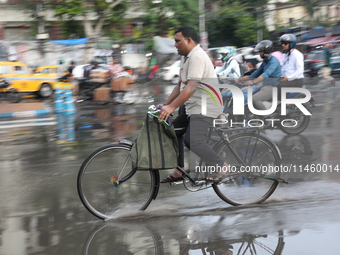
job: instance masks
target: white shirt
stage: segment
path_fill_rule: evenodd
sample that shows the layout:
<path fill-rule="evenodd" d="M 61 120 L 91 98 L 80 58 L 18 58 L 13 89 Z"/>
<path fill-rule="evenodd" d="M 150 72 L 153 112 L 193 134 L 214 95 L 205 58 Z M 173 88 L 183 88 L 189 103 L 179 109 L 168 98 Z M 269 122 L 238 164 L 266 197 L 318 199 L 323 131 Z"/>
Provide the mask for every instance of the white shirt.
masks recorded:
<path fill-rule="evenodd" d="M 287 52 L 282 55 L 282 74 L 283 76 L 287 76 L 288 80 L 289 81 L 293 81 L 292 80 L 304 78 L 304 58 L 302 53 L 296 49 L 291 49 L 289 57 Z"/>
<path fill-rule="evenodd" d="M 223 112 L 222 100 L 220 93 L 216 74 L 212 63 L 209 57 L 201 47 L 197 44 L 190 52 L 186 57 L 182 57 L 180 65 L 180 71 L 181 91 L 185 88 L 189 80 L 199 81 L 203 84 L 199 84 L 198 88 L 185 103 L 186 107 L 186 111 L 187 115 L 196 114 L 200 114 L 211 117 L 215 118 Z M 202 97 L 205 97 L 206 102 L 203 104 Z"/>
<path fill-rule="evenodd" d="M 232 58 L 225 62 L 224 65 L 219 68 L 216 72 L 219 76 L 224 76 L 229 78 L 230 79 L 236 79 L 240 77 L 241 75 L 241 74 L 238 61 L 236 59 Z"/>

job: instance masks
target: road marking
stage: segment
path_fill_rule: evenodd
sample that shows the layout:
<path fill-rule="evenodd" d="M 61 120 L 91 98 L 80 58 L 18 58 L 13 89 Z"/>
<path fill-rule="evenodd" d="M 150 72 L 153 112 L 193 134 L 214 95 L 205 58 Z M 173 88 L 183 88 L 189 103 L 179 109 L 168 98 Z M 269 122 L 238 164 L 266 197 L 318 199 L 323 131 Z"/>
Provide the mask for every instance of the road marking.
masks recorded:
<path fill-rule="evenodd" d="M 8 129 L 20 127 L 25 127 L 42 126 L 50 126 L 55 125 L 58 123 L 56 122 L 47 122 L 45 123 L 28 123 L 13 125 L 9 125 L 1 126 L 0 124 L 0 129 Z"/>
<path fill-rule="evenodd" d="M 20 127 L 24 127 L 43 126 L 47 126 L 56 125 L 57 123 L 55 120 L 57 119 L 53 117 L 48 117 L 50 118 L 39 118 L 22 120 L 2 121 L 0 121 L 0 129 L 7 129 Z"/>
<path fill-rule="evenodd" d="M 50 117 L 48 118 L 38 118 L 32 119 L 16 120 L 4 121 L 0 121 L 0 124 L 5 124 L 22 123 L 28 122 L 39 121 L 53 121 L 57 119 L 54 117 Z"/>

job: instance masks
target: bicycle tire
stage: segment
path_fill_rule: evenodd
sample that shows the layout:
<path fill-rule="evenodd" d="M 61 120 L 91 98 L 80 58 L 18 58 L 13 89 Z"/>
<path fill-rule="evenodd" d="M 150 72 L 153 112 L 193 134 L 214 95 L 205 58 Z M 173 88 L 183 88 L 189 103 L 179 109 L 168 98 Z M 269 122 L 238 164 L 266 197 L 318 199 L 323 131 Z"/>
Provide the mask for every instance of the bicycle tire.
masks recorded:
<path fill-rule="evenodd" d="M 88 235 L 83 245 L 82 255 L 105 254 L 129 255 L 130 254 L 138 255 L 151 254 L 164 255 L 164 248 L 162 239 L 159 233 L 141 222 L 131 222 L 127 221 L 119 222 L 118 221 L 110 222 L 106 222 L 96 225 Z"/>
<path fill-rule="evenodd" d="M 246 165 L 241 166 L 241 164 L 222 140 L 215 147 L 218 154 L 228 163 L 231 168 L 232 175 L 219 183 L 214 183 L 212 186 L 217 195 L 224 201 L 235 206 L 247 204 L 258 204 L 263 202 L 270 197 L 277 187 L 278 185 L 278 179 L 280 176 L 280 171 L 276 171 L 272 166 L 280 166 L 281 162 L 281 157 L 278 148 L 268 139 L 253 133 L 233 134 L 228 139 L 231 146 L 238 156 L 243 160 Z M 267 169 L 271 166 L 273 171 L 264 172 L 266 165 Z M 238 173 L 232 173 L 233 169 L 237 169 Z M 256 167 L 254 174 L 254 167 Z M 241 171 L 242 166 L 243 170 Z"/>
<path fill-rule="evenodd" d="M 117 143 L 113 143 L 101 147 L 92 152 L 83 162 L 79 170 L 77 178 L 77 190 L 81 201 L 87 210 L 95 216 L 103 220 L 111 219 L 121 212 L 125 213 L 129 212 L 133 213 L 139 210 L 145 210 L 149 205 L 155 196 L 157 179 L 155 171 L 139 171 L 133 170 L 130 155 L 132 145 Z M 116 185 L 115 181 L 127 178 L 122 184 Z"/>
<path fill-rule="evenodd" d="M 277 238 L 276 236 L 260 235 L 255 235 L 245 234 L 243 237 L 243 242 L 240 242 L 232 243 L 235 254 L 258 254 L 256 255 L 266 254 L 281 255 L 284 247 L 285 241 L 284 243 L 283 231 L 279 230 Z"/>
<path fill-rule="evenodd" d="M 294 127 L 284 126 L 281 124 L 279 126 L 280 130 L 289 135 L 296 135 L 301 133 L 305 130 L 306 130 L 309 124 L 310 120 L 310 116 L 306 116 L 302 114 L 304 113 L 298 112 L 296 112 L 300 110 L 297 110 L 296 108 L 295 113 L 295 114 L 299 116 L 290 117 L 290 114 L 293 114 L 291 113 L 287 116 L 291 118 L 289 119 L 294 119 L 297 123 L 298 124 Z"/>

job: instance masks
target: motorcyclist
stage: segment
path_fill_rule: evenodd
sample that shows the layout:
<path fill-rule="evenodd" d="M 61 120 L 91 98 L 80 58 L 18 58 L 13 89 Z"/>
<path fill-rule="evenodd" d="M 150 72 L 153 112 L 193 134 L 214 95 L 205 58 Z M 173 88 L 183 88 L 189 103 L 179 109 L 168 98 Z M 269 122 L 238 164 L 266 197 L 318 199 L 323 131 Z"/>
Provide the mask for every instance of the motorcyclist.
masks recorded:
<path fill-rule="evenodd" d="M 98 61 L 95 59 L 94 59 L 90 61 L 90 65 L 85 66 L 83 76 L 84 78 L 79 80 L 79 85 L 78 92 L 79 96 L 77 102 L 80 102 L 85 100 L 87 99 L 82 98 L 81 94 L 84 94 L 84 91 L 88 89 L 94 89 L 96 86 L 97 85 L 90 81 L 90 75 L 91 71 L 98 68 Z"/>
<path fill-rule="evenodd" d="M 222 59 L 223 64 L 221 67 L 216 70 L 216 74 L 220 77 L 228 77 L 229 80 L 233 80 L 238 78 L 241 77 L 241 73 L 238 61 L 237 60 L 233 58 L 235 52 L 233 48 L 228 46 L 222 48 L 217 52 L 222 55 L 221 61 Z"/>
<path fill-rule="evenodd" d="M 89 78 L 91 70 L 93 70 L 97 68 L 98 66 L 98 61 L 96 59 L 92 59 L 94 60 L 91 60 L 90 65 L 84 67 L 84 78 Z"/>
<path fill-rule="evenodd" d="M 259 61 L 258 57 L 254 55 L 249 55 L 251 56 L 246 56 L 245 58 L 245 62 L 247 66 L 247 70 L 244 74 L 244 76 L 250 75 L 257 70 L 257 66 L 259 62 Z"/>
<path fill-rule="evenodd" d="M 281 83 L 280 86 L 283 87 L 303 87 L 304 69 L 304 59 L 303 55 L 300 51 L 295 48 L 297 40 L 296 36 L 292 34 L 285 34 L 280 37 L 280 42 L 282 46 L 283 51 L 282 60 L 282 75 L 280 78 Z"/>
<path fill-rule="evenodd" d="M 264 101 L 272 99 L 272 90 L 273 86 L 278 86 L 279 82 L 278 80 L 281 76 L 281 66 L 279 60 L 275 57 L 270 55 L 273 49 L 273 45 L 272 41 L 268 40 L 263 40 L 256 45 L 254 52 L 259 54 L 263 61 L 259 68 L 250 75 L 244 76 L 238 79 L 238 82 L 246 81 L 245 85 L 247 86 L 262 82 L 261 90 L 253 95 L 253 104 L 257 110 L 267 110 L 263 102 Z"/>

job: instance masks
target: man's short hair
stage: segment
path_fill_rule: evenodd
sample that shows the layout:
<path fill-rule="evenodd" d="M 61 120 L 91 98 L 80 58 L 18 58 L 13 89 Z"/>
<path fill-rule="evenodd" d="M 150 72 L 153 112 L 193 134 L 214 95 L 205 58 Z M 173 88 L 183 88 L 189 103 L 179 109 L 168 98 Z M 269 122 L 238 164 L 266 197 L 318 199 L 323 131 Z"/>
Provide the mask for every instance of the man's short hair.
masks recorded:
<path fill-rule="evenodd" d="M 200 42 L 200 38 L 197 33 L 197 32 L 193 27 L 187 26 L 183 26 L 179 28 L 175 31 L 175 34 L 179 32 L 183 33 L 182 34 L 185 38 L 189 38 L 189 37 L 197 44 L 201 43 Z"/>

